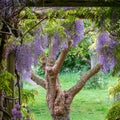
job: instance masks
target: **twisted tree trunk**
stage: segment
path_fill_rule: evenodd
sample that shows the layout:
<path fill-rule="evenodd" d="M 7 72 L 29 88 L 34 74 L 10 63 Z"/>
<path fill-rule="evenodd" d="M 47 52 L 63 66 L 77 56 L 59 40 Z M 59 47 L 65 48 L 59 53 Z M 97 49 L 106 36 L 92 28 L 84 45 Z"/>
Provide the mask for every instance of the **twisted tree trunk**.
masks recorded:
<path fill-rule="evenodd" d="M 67 94 L 64 93 L 66 92 L 58 91 L 60 90 L 56 91 L 56 97 L 54 98 L 50 98 L 51 95 L 47 95 L 47 102 L 52 118 L 52 120 L 70 120 L 69 114 L 70 112 L 70 108 L 71 100 L 69 99 Z"/>
<path fill-rule="evenodd" d="M 36 75 L 32 72 L 31 77 L 31 79 L 41 86 L 45 89 L 46 89 L 46 99 L 48 106 L 49 109 L 52 117 L 52 120 L 70 120 L 69 113 L 70 115 L 70 107 L 73 99 L 78 92 L 82 89 L 86 82 L 100 70 L 101 66 L 100 64 L 99 64 L 94 67 L 81 77 L 81 79 L 72 87 L 66 91 L 62 91 L 61 86 L 59 81 L 59 77 L 58 75 L 61 67 L 65 59 L 67 54 L 69 51 L 71 47 L 71 42 L 68 43 L 68 48 L 63 50 L 56 61 L 56 62 L 50 57 L 47 58 L 49 59 L 44 59 L 43 57 L 43 61 L 41 63 L 42 68 L 45 73 L 46 77 L 47 78 L 43 79 Z"/>

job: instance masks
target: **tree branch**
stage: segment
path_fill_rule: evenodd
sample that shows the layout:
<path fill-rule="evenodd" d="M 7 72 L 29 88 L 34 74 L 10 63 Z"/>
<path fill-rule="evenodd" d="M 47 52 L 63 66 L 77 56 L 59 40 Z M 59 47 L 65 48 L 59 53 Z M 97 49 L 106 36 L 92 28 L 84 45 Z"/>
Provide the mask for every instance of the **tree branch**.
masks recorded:
<path fill-rule="evenodd" d="M 65 59 L 71 47 L 71 41 L 69 41 L 68 44 L 68 48 L 67 48 L 63 50 L 62 51 L 60 55 L 55 63 L 55 64 L 52 69 L 53 69 L 54 72 L 57 73 L 60 71 L 61 66 L 62 66 Z"/>
<path fill-rule="evenodd" d="M 46 89 L 46 81 L 42 78 L 41 78 L 33 72 L 31 72 L 31 79 L 36 83 L 41 86 L 45 89 Z"/>
<path fill-rule="evenodd" d="M 101 68 L 101 66 L 102 65 L 98 64 L 96 66 L 83 75 L 79 81 L 72 87 L 67 91 L 72 98 L 81 90 L 89 79 L 97 73 L 98 73 Z"/>
<path fill-rule="evenodd" d="M 27 33 L 28 33 L 40 24 L 40 23 L 46 19 L 48 18 L 46 17 L 43 18 L 37 23 L 29 29 L 24 33 L 21 39 L 23 39 Z"/>
<path fill-rule="evenodd" d="M 12 33 L 8 32 L 0 31 L 0 33 L 5 34 L 12 35 Z"/>

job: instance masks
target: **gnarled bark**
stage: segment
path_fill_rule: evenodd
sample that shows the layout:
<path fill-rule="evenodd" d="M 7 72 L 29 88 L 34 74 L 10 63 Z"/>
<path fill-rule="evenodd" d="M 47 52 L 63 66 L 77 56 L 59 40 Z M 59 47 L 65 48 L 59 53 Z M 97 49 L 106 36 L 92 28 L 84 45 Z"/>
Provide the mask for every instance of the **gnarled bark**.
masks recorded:
<path fill-rule="evenodd" d="M 52 120 L 70 120 L 69 114 L 65 113 L 67 114 L 65 114 L 61 116 L 52 116 Z"/>
<path fill-rule="evenodd" d="M 46 97 L 47 97 L 47 102 L 52 118 L 52 120 L 70 120 L 69 114 L 70 112 L 71 99 L 72 101 L 71 96 L 69 96 L 67 92 L 63 91 L 65 92 L 62 91 L 60 86 L 59 85 L 55 85 L 58 87 L 56 87 L 56 91 L 55 91 L 53 96 L 52 96 L 48 93 Z M 59 84 L 58 82 L 57 84 Z"/>
<path fill-rule="evenodd" d="M 86 74 L 82 76 L 80 80 L 72 87 L 68 90 L 66 91 L 62 91 L 59 80 L 58 74 L 62 65 L 71 46 L 71 43 L 69 43 L 69 45 L 68 49 L 63 50 L 55 63 L 52 58 L 49 57 L 48 60 L 45 61 L 48 62 L 43 64 L 43 69 L 46 75 L 45 81 L 34 74 L 32 72 L 32 79 L 40 85 L 46 89 L 46 99 L 48 106 L 49 109 L 52 117 L 52 120 L 70 120 L 69 114 L 70 112 L 70 107 L 73 99 L 76 94 L 82 89 L 86 82 L 100 70 L 101 66 L 100 64 L 97 65 L 86 73 Z"/>

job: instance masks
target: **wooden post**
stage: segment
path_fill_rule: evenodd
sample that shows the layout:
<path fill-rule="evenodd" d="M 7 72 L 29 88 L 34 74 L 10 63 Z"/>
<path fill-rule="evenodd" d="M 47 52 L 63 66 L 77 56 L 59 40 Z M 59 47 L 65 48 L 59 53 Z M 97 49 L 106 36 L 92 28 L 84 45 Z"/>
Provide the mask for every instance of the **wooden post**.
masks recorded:
<path fill-rule="evenodd" d="M 0 91 L 0 107 L 3 107 L 3 103 L 2 100 L 3 96 L 2 95 L 2 91 Z M 0 111 L 0 120 L 3 118 L 3 111 Z"/>
<path fill-rule="evenodd" d="M 15 59 L 14 52 L 12 52 L 8 55 L 7 62 L 7 67 L 8 73 L 9 71 L 12 75 L 16 75 L 14 74 L 15 72 Z M 11 111 L 15 104 L 15 99 L 14 101 L 15 93 L 15 89 L 14 91 L 15 87 L 15 83 L 16 82 L 12 81 L 10 87 L 12 91 L 12 95 L 7 97 L 13 98 L 14 99 L 8 100 L 7 101 L 8 107 L 7 105 L 8 109 L 7 107 L 9 113 L 11 114 Z"/>

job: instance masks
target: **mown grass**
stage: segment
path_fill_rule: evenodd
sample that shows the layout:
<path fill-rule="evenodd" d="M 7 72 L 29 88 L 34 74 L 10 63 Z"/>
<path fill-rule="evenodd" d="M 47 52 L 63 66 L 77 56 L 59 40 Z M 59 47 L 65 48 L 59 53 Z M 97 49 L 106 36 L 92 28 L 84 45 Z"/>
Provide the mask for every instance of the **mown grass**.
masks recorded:
<path fill-rule="evenodd" d="M 71 107 L 71 112 L 70 114 L 71 120 L 104 120 L 106 114 L 111 103 L 111 101 L 108 94 L 108 87 L 113 84 L 115 83 L 116 78 L 110 77 L 105 79 L 108 81 L 108 85 L 103 89 L 83 89 L 78 93 L 74 99 L 72 104 Z M 25 87 L 29 89 L 29 88 L 33 87 L 33 88 L 38 90 L 39 91 L 39 95 L 38 95 L 34 98 L 36 99 L 34 103 L 29 103 L 29 106 L 34 114 L 35 114 L 35 120 L 51 120 L 51 118 L 46 102 L 46 93 L 44 89 L 38 86 L 31 86 L 27 84 L 25 84 Z M 61 85 L 64 90 L 69 88 L 74 85 L 79 78 L 80 77 L 78 73 L 74 73 L 70 72 L 71 73 L 64 73 L 60 74 Z"/>

